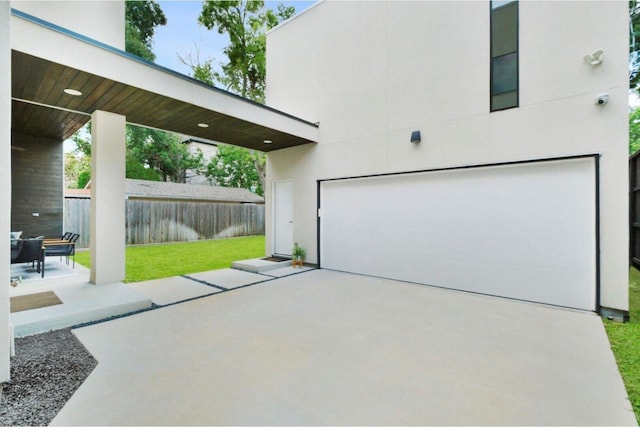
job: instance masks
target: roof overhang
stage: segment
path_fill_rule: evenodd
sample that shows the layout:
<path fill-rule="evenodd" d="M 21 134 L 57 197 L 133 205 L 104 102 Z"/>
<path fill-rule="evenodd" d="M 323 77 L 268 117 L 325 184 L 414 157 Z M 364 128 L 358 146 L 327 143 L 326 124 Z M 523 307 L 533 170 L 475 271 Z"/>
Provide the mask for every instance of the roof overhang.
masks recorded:
<path fill-rule="evenodd" d="M 128 123 L 165 130 L 213 141 L 236 145 L 264 152 L 318 142 L 318 125 L 219 89 L 60 27 L 13 9 L 11 21 L 12 72 L 12 129 L 18 132 L 65 140 L 89 120 L 94 111 L 101 110 L 124 115 Z M 79 90 L 82 96 L 67 95 L 63 91 L 68 88 Z"/>

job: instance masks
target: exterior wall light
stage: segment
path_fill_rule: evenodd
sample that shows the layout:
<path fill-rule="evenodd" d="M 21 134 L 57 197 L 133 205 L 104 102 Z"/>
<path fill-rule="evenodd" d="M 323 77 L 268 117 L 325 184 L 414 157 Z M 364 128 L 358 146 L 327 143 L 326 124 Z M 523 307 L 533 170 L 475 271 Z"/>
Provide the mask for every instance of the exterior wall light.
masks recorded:
<path fill-rule="evenodd" d="M 586 63 L 590 65 L 595 66 L 600 65 L 603 61 L 604 52 L 600 49 L 590 54 L 588 54 L 583 58 Z"/>
<path fill-rule="evenodd" d="M 412 131 L 411 136 L 410 142 L 413 143 L 420 143 L 421 141 L 421 134 L 419 130 L 414 130 L 416 131 Z"/>

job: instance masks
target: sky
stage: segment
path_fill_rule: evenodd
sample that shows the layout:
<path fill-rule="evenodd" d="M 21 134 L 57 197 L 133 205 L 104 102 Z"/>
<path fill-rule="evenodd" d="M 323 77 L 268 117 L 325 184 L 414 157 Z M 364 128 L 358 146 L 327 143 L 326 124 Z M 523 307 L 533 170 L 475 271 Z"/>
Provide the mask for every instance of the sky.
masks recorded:
<path fill-rule="evenodd" d="M 190 68 L 182 63 L 178 57 L 178 53 L 185 58 L 191 55 L 194 59 L 198 57 L 201 63 L 212 57 L 215 65 L 225 60 L 222 50 L 228 43 L 227 35 L 221 35 L 215 30 L 208 30 L 196 21 L 202 8 L 202 1 L 183 0 L 175 1 L 158 1 L 167 19 L 167 25 L 156 27 L 153 39 L 153 51 L 156 55 L 156 64 L 163 66 L 186 75 L 190 75 Z M 282 3 L 286 6 L 294 6 L 298 15 L 316 1 L 299 1 L 266 1 L 265 6 L 275 10 L 278 4 Z"/>

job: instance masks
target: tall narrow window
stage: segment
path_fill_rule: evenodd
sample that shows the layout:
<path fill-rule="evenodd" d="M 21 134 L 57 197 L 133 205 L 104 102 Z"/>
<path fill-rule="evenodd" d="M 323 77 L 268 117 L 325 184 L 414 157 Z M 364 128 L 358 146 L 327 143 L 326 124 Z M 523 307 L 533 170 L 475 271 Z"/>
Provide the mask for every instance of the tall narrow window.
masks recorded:
<path fill-rule="evenodd" d="M 518 106 L 519 100 L 518 89 L 519 85 L 518 78 L 518 0 L 500 1 L 493 0 L 491 4 L 491 111 L 496 111 Z"/>

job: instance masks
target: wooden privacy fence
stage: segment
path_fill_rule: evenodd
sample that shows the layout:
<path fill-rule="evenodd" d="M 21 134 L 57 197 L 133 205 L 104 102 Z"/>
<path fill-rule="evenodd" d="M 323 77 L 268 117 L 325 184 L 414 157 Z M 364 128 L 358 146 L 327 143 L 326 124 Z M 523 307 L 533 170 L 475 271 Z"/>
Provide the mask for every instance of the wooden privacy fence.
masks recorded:
<path fill-rule="evenodd" d="M 265 234 L 264 205 L 260 204 L 181 201 L 177 200 L 150 200 L 128 199 L 125 206 L 126 212 L 126 244 L 137 244 L 159 243 L 235 237 Z M 89 246 L 90 199 L 65 198 L 65 218 L 64 229 L 76 232 L 81 236 L 77 244 L 81 248 Z"/>
<path fill-rule="evenodd" d="M 64 213 L 63 232 L 70 231 L 80 235 L 76 243 L 76 248 L 84 248 L 89 247 L 90 219 L 90 210 L 91 200 L 88 198 L 64 198 Z"/>

